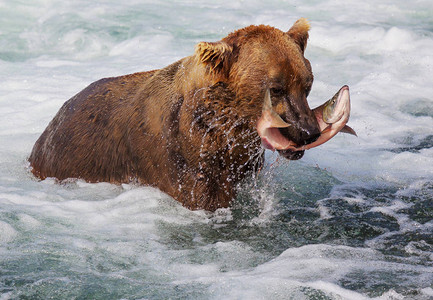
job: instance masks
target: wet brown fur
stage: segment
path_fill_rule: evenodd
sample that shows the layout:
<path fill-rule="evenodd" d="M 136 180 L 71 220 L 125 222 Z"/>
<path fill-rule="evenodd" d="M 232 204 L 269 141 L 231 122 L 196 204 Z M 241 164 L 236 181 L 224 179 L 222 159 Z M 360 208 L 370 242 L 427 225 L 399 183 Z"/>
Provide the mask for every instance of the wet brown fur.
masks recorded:
<path fill-rule="evenodd" d="M 90 182 L 102 182 L 123 183 L 136 182 L 157 187 L 191 209 L 214 210 L 221 207 L 227 207 L 234 198 L 237 183 L 260 168 L 263 162 L 263 151 L 255 126 L 260 117 L 265 90 L 270 87 L 274 108 L 291 126 L 282 133 L 298 144 L 304 144 L 318 133 L 317 122 L 308 105 L 306 98 L 313 80 L 310 64 L 303 55 L 308 37 L 309 24 L 301 18 L 287 33 L 268 26 L 250 26 L 235 32 L 218 42 L 198 44 L 194 55 L 182 59 L 162 69 L 100 80 L 92 84 L 65 103 L 37 141 L 29 158 L 33 173 L 40 178 L 55 177 L 61 180 L 68 178 L 80 178 Z"/>

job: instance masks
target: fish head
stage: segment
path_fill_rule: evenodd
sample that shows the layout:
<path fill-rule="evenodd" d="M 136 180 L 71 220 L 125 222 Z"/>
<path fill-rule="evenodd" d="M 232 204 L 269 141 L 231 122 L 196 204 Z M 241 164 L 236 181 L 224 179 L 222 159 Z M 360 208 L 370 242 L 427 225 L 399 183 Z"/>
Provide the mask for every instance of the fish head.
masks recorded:
<path fill-rule="evenodd" d="M 314 109 L 313 111 L 316 116 L 321 132 L 320 137 L 315 141 L 302 147 L 298 147 L 297 150 L 307 150 L 318 146 L 328 141 L 339 132 L 345 132 L 357 136 L 353 129 L 346 125 L 350 116 L 350 98 L 349 87 L 345 85 L 329 100 L 322 105 Z"/>
<path fill-rule="evenodd" d="M 322 118 L 325 123 L 330 124 L 334 124 L 344 116 L 348 118 L 350 114 L 350 103 L 349 90 L 348 86 L 343 86 L 333 97 L 324 104 L 322 114 Z"/>

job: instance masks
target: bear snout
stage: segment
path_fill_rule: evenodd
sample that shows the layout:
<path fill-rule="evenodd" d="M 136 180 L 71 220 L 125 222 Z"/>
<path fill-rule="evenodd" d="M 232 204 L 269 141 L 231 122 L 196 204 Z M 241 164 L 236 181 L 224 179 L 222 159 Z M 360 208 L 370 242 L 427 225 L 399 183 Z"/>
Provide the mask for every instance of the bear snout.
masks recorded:
<path fill-rule="evenodd" d="M 318 126 L 309 126 L 308 128 L 304 128 L 300 127 L 297 123 L 297 125 L 286 128 L 279 128 L 279 130 L 283 136 L 292 141 L 299 147 L 309 144 L 317 140 L 320 136 L 321 135 L 320 130 Z"/>
<path fill-rule="evenodd" d="M 307 145 L 314 142 L 319 138 L 321 134 L 318 128 L 317 130 L 309 131 L 301 131 L 301 139 L 303 142 L 302 146 L 303 145 Z"/>

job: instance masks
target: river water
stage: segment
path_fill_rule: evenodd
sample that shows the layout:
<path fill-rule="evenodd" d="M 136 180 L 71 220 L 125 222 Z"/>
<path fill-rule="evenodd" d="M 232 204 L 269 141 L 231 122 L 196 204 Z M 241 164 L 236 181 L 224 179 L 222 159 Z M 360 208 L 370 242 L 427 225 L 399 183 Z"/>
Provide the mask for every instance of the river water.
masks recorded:
<path fill-rule="evenodd" d="M 426 0 L 306 1 L 129 1 L 125 4 L 118 1 L 0 0 L 0 299 L 433 299 L 433 3 Z M 29 174 L 27 158 L 35 141 L 64 102 L 92 82 L 101 78 L 160 68 L 192 53 L 196 42 L 218 40 L 234 30 L 252 24 L 268 24 L 287 31 L 298 17 L 308 17 L 312 26 L 306 54 L 312 64 L 315 80 L 309 101 L 313 108 L 328 99 L 345 83 L 351 88 L 352 114 L 349 123 L 358 133 L 358 138 L 341 133 L 324 145 L 306 152 L 302 161 L 289 162 L 267 152 L 267 164 L 257 180 L 245 183 L 232 208 L 211 213 L 187 210 L 157 189 L 130 185 L 91 184 L 73 180 L 60 184 L 51 179 L 40 182 Z"/>

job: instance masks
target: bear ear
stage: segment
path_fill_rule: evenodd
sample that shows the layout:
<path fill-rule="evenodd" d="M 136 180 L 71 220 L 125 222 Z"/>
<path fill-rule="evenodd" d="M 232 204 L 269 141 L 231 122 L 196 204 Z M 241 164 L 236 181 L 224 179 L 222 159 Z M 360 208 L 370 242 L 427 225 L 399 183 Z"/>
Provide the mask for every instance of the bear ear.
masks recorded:
<path fill-rule="evenodd" d="M 198 58 L 199 63 L 202 63 L 208 66 L 211 71 L 217 72 L 221 72 L 228 71 L 230 58 L 233 51 L 233 47 L 222 41 L 217 42 L 201 42 L 197 44 L 195 48 L 195 52 Z"/>
<path fill-rule="evenodd" d="M 310 25 L 307 19 L 303 18 L 299 19 L 299 21 L 298 19 L 287 33 L 300 47 L 302 52 L 304 52 L 306 47 L 308 38 L 309 36 L 308 32 L 310 28 Z"/>

